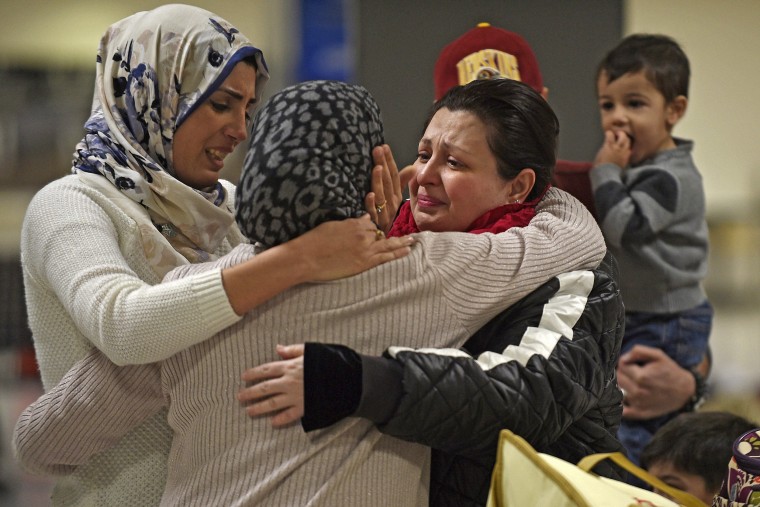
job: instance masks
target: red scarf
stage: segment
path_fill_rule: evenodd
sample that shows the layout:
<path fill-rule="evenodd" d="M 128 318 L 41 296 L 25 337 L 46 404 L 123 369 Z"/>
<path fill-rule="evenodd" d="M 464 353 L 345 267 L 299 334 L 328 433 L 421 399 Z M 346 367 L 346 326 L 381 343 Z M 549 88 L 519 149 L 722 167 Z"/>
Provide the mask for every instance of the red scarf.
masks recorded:
<path fill-rule="evenodd" d="M 501 233 L 513 227 L 523 227 L 527 226 L 536 213 L 535 208 L 537 204 L 543 197 L 549 185 L 540 196 L 533 200 L 523 203 L 514 203 L 501 206 L 490 210 L 478 218 L 469 226 L 465 232 L 476 234 L 487 232 L 494 233 Z M 402 205 L 387 237 L 395 237 L 420 232 L 415 221 L 411 210 L 410 201 L 406 200 Z"/>

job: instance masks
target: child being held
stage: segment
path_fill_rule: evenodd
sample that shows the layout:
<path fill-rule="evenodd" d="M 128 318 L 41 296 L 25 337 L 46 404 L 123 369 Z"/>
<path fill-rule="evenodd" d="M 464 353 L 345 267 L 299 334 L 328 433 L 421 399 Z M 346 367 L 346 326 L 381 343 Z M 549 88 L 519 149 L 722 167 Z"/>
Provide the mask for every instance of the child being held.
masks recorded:
<path fill-rule="evenodd" d="M 597 87 L 601 121 L 605 137 L 590 174 L 598 218 L 609 249 L 619 262 L 621 292 L 626 309 L 626 326 L 621 355 L 640 344 L 661 349 L 682 367 L 694 371 L 697 385 L 703 385 L 695 369 L 707 352 L 713 312 L 702 285 L 707 270 L 708 238 L 702 180 L 691 156 L 693 141 L 672 137 L 672 130 L 687 110 L 690 71 L 688 59 L 678 44 L 668 36 L 636 34 L 625 38 L 599 65 Z M 633 462 L 638 463 L 641 450 L 658 428 L 677 415 L 678 411 L 648 420 L 623 419 L 618 435 Z M 693 404 L 688 404 L 681 411 L 693 409 Z"/>
<path fill-rule="evenodd" d="M 692 494 L 710 506 L 713 502 L 713 498 L 720 491 L 722 483 L 726 475 L 726 467 L 733 455 L 733 447 L 736 439 L 747 432 L 756 428 L 756 424 L 736 415 L 726 412 L 693 412 L 681 414 L 663 426 L 645 447 L 641 455 L 641 465 L 653 475 L 669 485 Z"/>

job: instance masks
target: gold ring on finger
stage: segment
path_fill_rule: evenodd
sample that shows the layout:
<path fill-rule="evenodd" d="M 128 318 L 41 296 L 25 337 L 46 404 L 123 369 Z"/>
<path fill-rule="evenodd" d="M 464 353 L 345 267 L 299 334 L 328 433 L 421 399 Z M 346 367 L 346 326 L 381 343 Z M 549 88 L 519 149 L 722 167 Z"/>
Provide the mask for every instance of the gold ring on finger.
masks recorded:
<path fill-rule="evenodd" d="M 376 240 L 380 240 L 385 238 L 385 235 L 383 231 L 379 229 L 367 229 L 368 231 L 373 232 L 375 233 L 376 239 Z"/>

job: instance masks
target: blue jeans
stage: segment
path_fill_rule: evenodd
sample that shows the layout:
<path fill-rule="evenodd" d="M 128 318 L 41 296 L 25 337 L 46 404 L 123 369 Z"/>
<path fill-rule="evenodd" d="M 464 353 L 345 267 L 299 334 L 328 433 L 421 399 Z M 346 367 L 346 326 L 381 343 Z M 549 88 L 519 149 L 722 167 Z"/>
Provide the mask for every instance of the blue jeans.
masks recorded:
<path fill-rule="evenodd" d="M 706 301 L 694 308 L 676 314 L 626 313 L 626 325 L 621 352 L 623 354 L 639 344 L 661 349 L 683 368 L 690 368 L 699 364 L 707 350 L 714 312 L 710 303 Z M 618 433 L 618 438 L 626 449 L 631 460 L 638 465 L 641 452 L 656 431 L 680 412 L 676 411 L 653 419 L 645 420 L 622 420 Z"/>

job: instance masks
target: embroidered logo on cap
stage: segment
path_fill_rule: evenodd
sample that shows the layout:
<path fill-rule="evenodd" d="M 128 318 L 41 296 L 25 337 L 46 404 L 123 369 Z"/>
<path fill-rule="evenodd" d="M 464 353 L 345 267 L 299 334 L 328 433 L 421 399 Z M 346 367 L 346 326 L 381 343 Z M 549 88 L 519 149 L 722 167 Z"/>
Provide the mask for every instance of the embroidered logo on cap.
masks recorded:
<path fill-rule="evenodd" d="M 495 77 L 501 77 L 521 81 L 518 65 L 518 61 L 514 55 L 498 50 L 486 49 L 468 55 L 457 63 L 457 68 L 459 79 L 459 84 L 463 85 L 477 79 L 491 79 Z"/>

